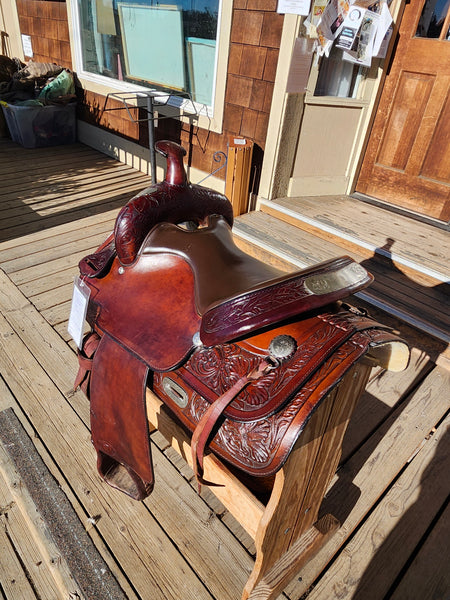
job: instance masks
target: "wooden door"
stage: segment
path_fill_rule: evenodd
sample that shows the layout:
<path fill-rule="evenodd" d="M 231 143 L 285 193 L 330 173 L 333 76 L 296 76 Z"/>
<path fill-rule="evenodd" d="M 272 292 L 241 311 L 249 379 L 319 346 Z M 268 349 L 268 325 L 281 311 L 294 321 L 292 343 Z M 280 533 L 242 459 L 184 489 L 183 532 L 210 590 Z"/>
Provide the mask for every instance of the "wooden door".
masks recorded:
<path fill-rule="evenodd" d="M 384 87 L 357 185 L 357 191 L 388 202 L 443 221 L 449 221 L 450 215 L 450 0 L 411 0 L 406 6 L 400 27 L 398 43 Z"/>

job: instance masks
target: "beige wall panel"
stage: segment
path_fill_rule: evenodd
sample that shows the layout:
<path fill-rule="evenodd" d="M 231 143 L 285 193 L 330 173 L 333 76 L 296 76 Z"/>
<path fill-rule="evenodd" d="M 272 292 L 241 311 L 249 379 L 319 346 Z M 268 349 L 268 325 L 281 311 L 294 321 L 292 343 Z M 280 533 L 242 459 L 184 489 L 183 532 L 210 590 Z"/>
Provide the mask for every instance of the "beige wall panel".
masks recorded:
<path fill-rule="evenodd" d="M 361 107 L 347 106 L 326 106 L 319 104 L 305 105 L 303 124 L 300 134 L 297 153 L 292 174 L 293 179 L 301 178 L 322 177 L 333 179 L 347 177 L 348 164 L 361 115 Z"/>

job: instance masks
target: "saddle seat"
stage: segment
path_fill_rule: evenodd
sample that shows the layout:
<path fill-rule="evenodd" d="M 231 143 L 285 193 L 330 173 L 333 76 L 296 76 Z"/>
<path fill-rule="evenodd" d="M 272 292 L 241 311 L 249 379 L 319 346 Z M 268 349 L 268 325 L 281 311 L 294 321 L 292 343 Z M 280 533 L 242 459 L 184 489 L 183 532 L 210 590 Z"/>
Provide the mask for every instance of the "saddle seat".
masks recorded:
<path fill-rule="evenodd" d="M 161 224 L 150 233 L 143 245 L 141 256 L 154 255 L 161 252 L 180 256 L 189 264 L 194 276 L 194 293 L 196 309 L 201 318 L 199 336 L 201 343 L 207 347 L 231 341 L 238 337 L 324 305 L 322 296 L 326 296 L 326 303 L 331 303 L 369 284 L 373 279 L 365 269 L 346 256 L 324 262 L 309 268 L 287 274 L 247 254 L 238 248 L 234 241 L 231 228 L 222 216 L 213 215 L 207 218 L 207 226 L 191 231 L 166 222 Z"/>

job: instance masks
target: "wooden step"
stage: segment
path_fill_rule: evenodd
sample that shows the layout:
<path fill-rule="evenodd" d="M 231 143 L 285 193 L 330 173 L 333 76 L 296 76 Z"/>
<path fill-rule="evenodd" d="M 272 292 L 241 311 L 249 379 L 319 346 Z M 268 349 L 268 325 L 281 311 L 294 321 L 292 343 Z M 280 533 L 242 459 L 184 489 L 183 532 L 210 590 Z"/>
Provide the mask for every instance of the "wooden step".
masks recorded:
<path fill-rule="evenodd" d="M 236 219 L 233 230 L 238 244 L 248 252 L 262 260 L 286 271 L 290 271 L 307 267 L 326 260 L 346 254 L 352 257 L 375 275 L 375 281 L 370 287 L 356 294 L 358 298 L 404 321 L 410 325 L 435 337 L 444 342 L 442 352 L 450 340 L 450 319 L 444 307 L 449 305 L 450 286 L 443 283 L 437 283 L 427 275 L 419 273 L 414 277 L 405 273 L 396 262 L 376 253 L 369 258 L 353 249 L 344 248 L 336 243 L 299 228 L 264 212 L 259 211 L 242 215 Z"/>
<path fill-rule="evenodd" d="M 353 250 L 365 258 L 378 254 L 396 262 L 407 275 L 427 277 L 434 284 L 450 281 L 448 261 L 450 254 L 450 237 L 448 232 L 428 224 L 416 221 L 403 215 L 396 214 L 348 196 L 327 196 L 320 197 L 283 198 L 272 201 L 261 201 L 260 210 L 265 212 L 349 250 Z"/>

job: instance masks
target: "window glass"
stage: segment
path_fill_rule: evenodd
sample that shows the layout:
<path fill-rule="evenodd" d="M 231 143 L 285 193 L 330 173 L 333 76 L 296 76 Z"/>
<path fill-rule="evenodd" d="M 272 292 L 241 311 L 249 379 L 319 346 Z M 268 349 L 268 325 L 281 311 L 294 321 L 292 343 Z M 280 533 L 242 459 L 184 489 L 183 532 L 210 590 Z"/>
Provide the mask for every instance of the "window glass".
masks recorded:
<path fill-rule="evenodd" d="M 83 70 L 89 73 L 102 75 L 115 80 L 130 82 L 144 87 L 186 93 L 196 102 L 208 106 L 212 105 L 216 59 L 216 43 L 218 28 L 219 0 L 183 0 L 179 3 L 160 3 L 156 0 L 78 0 L 81 50 Z"/>
<path fill-rule="evenodd" d="M 417 37 L 436 38 L 440 37 L 442 29 L 450 4 L 450 0 L 427 0 L 425 3 L 418 26 L 416 34 Z M 448 38 L 448 33 L 446 37 Z"/>
<path fill-rule="evenodd" d="M 328 57 L 322 57 L 316 86 L 314 96 L 329 96 L 349 98 L 356 98 L 359 85 L 367 69 L 343 60 L 342 55 L 343 51 L 333 46 Z"/>

